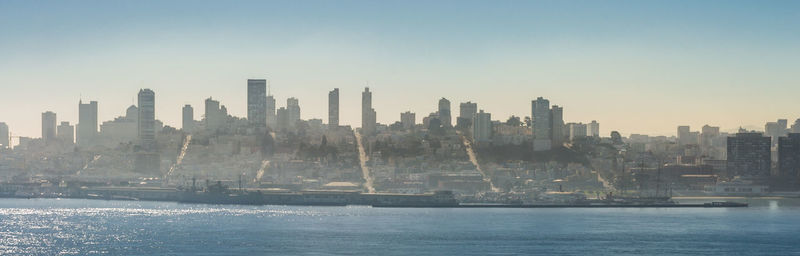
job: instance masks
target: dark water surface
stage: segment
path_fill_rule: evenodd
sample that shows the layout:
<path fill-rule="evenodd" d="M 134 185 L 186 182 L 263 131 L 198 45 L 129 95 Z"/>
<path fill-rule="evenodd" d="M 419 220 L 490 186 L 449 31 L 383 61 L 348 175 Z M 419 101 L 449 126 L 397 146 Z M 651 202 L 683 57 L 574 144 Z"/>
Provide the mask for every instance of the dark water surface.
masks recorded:
<path fill-rule="evenodd" d="M 297 255 L 506 255 L 529 254 L 607 255 L 611 254 L 648 255 L 800 255 L 800 207 L 778 200 L 767 200 L 755 203 L 749 208 L 723 208 L 533 209 L 406 209 L 355 207 L 239 206 L 194 205 L 165 202 L 110 201 L 66 199 L 0 199 L 0 255 Z"/>

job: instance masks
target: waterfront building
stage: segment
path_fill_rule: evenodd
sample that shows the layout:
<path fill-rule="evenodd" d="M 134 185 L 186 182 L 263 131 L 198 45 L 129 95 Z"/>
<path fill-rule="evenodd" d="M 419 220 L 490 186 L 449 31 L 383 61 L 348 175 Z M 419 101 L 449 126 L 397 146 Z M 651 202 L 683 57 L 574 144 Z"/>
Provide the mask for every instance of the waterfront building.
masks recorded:
<path fill-rule="evenodd" d="M 741 132 L 727 139 L 727 171 L 729 177 L 739 176 L 746 177 L 766 177 L 770 175 L 771 163 L 771 138 L 763 136 L 761 133 L 751 132 Z"/>
<path fill-rule="evenodd" d="M 785 137 L 779 137 L 778 148 L 778 167 L 779 175 L 795 183 L 799 181 L 800 177 L 800 133 L 790 133 Z"/>

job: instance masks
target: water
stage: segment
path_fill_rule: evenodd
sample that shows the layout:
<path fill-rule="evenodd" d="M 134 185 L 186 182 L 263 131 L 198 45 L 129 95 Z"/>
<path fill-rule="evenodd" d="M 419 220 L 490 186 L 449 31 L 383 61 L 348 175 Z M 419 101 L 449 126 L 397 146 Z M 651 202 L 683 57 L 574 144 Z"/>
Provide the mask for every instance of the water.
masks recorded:
<path fill-rule="evenodd" d="M 192 205 L 167 202 L 147 202 L 58 199 L 0 199 L 0 255 L 285 255 L 290 254 L 313 255 L 500 255 L 533 254 L 601 255 L 606 254 L 652 255 L 656 254 L 717 255 L 800 255 L 800 208 L 786 205 L 780 201 L 768 201 L 759 206 L 747 208 L 685 209 L 674 208 L 652 209 L 402 209 L 354 207 L 231 206 Z"/>

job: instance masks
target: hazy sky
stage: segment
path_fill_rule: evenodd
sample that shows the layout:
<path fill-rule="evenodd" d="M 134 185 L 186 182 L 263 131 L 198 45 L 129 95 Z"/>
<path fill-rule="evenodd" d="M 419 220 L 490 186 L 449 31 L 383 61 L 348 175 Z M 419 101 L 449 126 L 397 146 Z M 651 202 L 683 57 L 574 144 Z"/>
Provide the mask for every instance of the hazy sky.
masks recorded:
<path fill-rule="evenodd" d="M 707 123 L 731 130 L 741 125 L 762 128 L 765 121 L 800 118 L 800 1 L 363 1 L 4 1 L 0 1 L 0 122 L 7 122 L 14 134 L 35 137 L 41 136 L 41 111 L 55 111 L 59 121 L 77 122 L 78 99 L 99 101 L 100 121 L 122 115 L 140 88 L 152 88 L 156 94 L 156 118 L 180 128 L 181 106 L 191 103 L 195 108 L 195 118 L 200 119 L 203 99 L 212 96 L 222 102 L 233 115 L 246 116 L 246 78 L 269 78 L 280 108 L 292 96 L 299 98 L 303 118 L 321 118 L 327 122 L 327 92 L 337 86 L 341 91 L 341 119 L 344 124 L 360 125 L 360 92 L 369 81 L 379 122 L 390 123 L 399 120 L 400 111 L 416 111 L 418 120 L 437 109 L 437 100 L 444 96 L 451 100 L 454 114 L 458 112 L 458 103 L 470 100 L 497 119 L 530 115 L 530 101 L 540 95 L 563 107 L 565 121 L 600 121 L 603 136 L 616 129 L 624 134 L 637 133 L 674 135 L 676 125 L 692 125 L 695 130 Z"/>

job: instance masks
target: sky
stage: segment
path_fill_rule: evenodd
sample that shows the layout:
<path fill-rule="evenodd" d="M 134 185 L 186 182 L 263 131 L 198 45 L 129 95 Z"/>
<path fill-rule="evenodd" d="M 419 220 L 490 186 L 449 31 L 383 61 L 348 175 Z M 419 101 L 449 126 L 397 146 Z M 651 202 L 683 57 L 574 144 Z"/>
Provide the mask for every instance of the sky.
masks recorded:
<path fill-rule="evenodd" d="M 60 121 L 78 122 L 78 100 L 98 100 L 100 122 L 125 114 L 140 88 L 150 88 L 156 92 L 156 117 L 171 126 L 180 127 L 182 105 L 194 105 L 196 119 L 201 119 L 202 101 L 210 96 L 221 101 L 232 115 L 246 117 L 246 79 L 267 78 L 280 108 L 288 97 L 299 98 L 303 119 L 320 118 L 327 122 L 327 92 L 340 87 L 341 123 L 360 127 L 360 93 L 366 85 L 373 91 L 373 102 L 379 123 L 394 123 L 404 111 L 416 112 L 418 121 L 437 109 L 438 98 L 449 98 L 455 115 L 460 102 L 471 101 L 500 121 L 512 115 L 529 117 L 531 100 L 541 96 L 564 108 L 565 122 L 599 122 L 603 136 L 614 130 L 627 134 L 675 135 L 677 125 L 691 125 L 694 131 L 706 123 L 730 131 L 739 128 L 762 129 L 765 122 L 785 117 L 791 124 L 800 114 L 800 1 L 338 1 L 0 1 L 0 122 L 6 122 L 15 136 L 41 137 L 41 112 L 55 111 Z"/>

